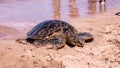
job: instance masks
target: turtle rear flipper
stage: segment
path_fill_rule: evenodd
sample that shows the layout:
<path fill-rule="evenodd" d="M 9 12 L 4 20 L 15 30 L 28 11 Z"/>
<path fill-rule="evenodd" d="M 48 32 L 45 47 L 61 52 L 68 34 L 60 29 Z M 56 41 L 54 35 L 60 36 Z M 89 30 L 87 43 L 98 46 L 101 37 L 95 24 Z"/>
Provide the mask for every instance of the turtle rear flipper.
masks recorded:
<path fill-rule="evenodd" d="M 79 37 L 84 39 L 86 41 L 84 42 L 89 42 L 93 41 L 93 35 L 87 32 L 82 32 L 78 33 L 78 35 Z"/>
<path fill-rule="evenodd" d="M 53 38 L 42 40 L 35 40 L 33 43 L 34 46 L 39 47 L 47 45 L 46 48 L 47 49 L 53 49 L 57 50 L 63 48 L 65 46 L 65 42 L 64 39 L 63 39 L 60 37 L 51 37 Z"/>
<path fill-rule="evenodd" d="M 29 43 L 25 40 L 27 39 L 17 39 L 16 42 L 24 45 L 27 45 Z"/>

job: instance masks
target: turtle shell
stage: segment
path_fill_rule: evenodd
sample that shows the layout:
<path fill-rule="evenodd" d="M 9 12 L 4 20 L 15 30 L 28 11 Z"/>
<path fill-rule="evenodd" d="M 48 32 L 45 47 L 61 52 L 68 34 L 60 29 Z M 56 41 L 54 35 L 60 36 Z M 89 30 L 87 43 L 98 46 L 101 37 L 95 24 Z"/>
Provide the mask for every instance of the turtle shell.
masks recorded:
<path fill-rule="evenodd" d="M 64 34 L 64 38 L 69 37 L 67 36 L 71 37 L 76 36 L 74 35 L 78 34 L 78 31 L 75 29 L 76 28 L 71 25 L 63 21 L 57 20 L 48 20 L 43 22 L 42 22 L 37 25 L 31 30 L 27 33 L 27 37 L 30 38 L 35 39 L 33 38 L 38 38 L 42 40 L 43 39 L 50 38 L 51 36 L 54 37 L 52 36 L 57 35 L 61 36 L 62 35 L 63 36 Z"/>

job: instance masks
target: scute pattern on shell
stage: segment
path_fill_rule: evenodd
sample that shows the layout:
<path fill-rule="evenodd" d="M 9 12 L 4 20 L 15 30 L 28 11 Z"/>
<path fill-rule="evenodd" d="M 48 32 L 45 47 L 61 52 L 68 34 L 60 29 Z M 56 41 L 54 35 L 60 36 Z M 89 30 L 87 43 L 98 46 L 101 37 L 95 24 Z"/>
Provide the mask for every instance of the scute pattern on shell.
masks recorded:
<path fill-rule="evenodd" d="M 40 39 L 44 39 L 45 37 L 50 36 L 55 33 L 59 32 L 60 34 L 60 32 L 65 33 L 63 34 L 70 33 L 77 34 L 78 33 L 76 29 L 74 27 L 67 23 L 63 21 L 57 20 L 49 20 L 42 22 L 34 27 L 32 30 L 27 33 L 27 36 L 30 38 L 38 38 L 38 35 Z"/>

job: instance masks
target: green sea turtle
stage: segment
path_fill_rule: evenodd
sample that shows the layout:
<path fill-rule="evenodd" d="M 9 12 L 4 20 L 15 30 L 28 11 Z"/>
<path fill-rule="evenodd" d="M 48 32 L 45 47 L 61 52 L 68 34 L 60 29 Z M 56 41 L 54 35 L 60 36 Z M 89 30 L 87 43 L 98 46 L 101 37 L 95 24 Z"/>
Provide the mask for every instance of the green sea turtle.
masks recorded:
<path fill-rule="evenodd" d="M 57 48 L 58 49 L 64 47 L 66 43 L 71 46 L 72 44 L 72 46 L 76 46 L 83 47 L 85 42 L 86 41 L 91 40 L 93 39 L 93 35 L 87 32 L 81 32 L 79 33 L 76 28 L 68 23 L 65 22 L 60 20 L 48 20 L 43 22 L 42 22 L 37 25 L 31 30 L 27 33 L 27 36 L 26 41 L 32 44 L 37 45 L 41 45 L 52 44 L 53 48 Z"/>

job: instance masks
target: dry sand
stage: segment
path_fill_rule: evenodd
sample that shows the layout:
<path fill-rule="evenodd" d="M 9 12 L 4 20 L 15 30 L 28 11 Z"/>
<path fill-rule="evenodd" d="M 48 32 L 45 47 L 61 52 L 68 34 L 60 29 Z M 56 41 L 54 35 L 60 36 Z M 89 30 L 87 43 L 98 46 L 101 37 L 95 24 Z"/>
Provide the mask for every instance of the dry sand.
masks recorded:
<path fill-rule="evenodd" d="M 89 18 L 80 18 L 67 20 L 67 21 L 78 29 L 78 31 L 85 32 L 89 32 L 93 34 L 94 35 L 94 39 L 93 42 L 88 43 L 87 42 L 83 48 L 77 46 L 72 48 L 66 45 L 65 47 L 57 51 L 52 49 L 48 50 L 44 47 L 37 48 L 31 45 L 26 45 L 20 44 L 15 42 L 15 39 L 25 37 L 25 34 L 27 29 L 23 31 L 22 29 L 22 32 L 13 28 L 11 28 L 7 26 L 2 26 L 1 24 L 0 28 L 3 30 L 0 32 L 1 41 L 0 39 L 0 68 L 120 68 L 120 16 L 113 15 L 115 14 L 115 13 L 120 11 L 120 5 L 119 7 L 115 9 L 112 11 L 107 12 L 103 14 L 100 14 L 92 16 Z"/>

